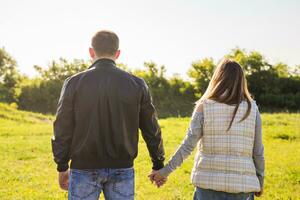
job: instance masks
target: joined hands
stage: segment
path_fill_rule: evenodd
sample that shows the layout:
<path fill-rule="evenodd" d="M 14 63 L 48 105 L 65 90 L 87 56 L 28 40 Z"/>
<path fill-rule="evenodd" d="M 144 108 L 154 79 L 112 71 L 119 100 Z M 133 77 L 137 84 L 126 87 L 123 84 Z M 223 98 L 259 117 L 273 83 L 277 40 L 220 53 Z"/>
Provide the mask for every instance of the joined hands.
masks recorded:
<path fill-rule="evenodd" d="M 167 180 L 167 178 L 159 174 L 159 172 L 155 170 L 153 170 L 149 176 L 148 174 L 149 180 L 150 178 L 151 183 L 155 183 L 155 184 L 158 188 L 165 184 Z"/>

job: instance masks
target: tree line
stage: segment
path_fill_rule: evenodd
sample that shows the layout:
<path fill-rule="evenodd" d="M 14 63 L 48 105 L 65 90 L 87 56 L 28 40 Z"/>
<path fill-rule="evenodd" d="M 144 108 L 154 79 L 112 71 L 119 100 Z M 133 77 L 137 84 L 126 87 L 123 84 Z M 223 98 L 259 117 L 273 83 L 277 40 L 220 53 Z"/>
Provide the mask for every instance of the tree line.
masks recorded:
<path fill-rule="evenodd" d="M 79 59 L 69 60 L 62 58 L 52 61 L 47 67 L 33 66 L 38 73 L 36 78 L 31 78 L 19 72 L 16 60 L 10 56 L 4 48 L 0 48 L 0 101 L 15 105 L 21 109 L 37 112 L 53 114 L 55 113 L 58 100 L 63 82 L 66 78 L 75 74 L 88 68 L 91 62 Z M 260 53 L 256 51 L 247 51 L 236 47 L 224 56 L 238 61 L 244 69 L 247 78 L 249 89 L 253 97 L 257 102 L 261 110 L 270 112 L 283 111 L 296 112 L 300 110 L 300 65 L 291 67 L 283 63 L 272 64 Z M 124 64 L 118 64 L 119 67 L 145 80 L 149 86 L 153 97 L 153 101 L 157 109 L 159 117 L 182 116 L 189 116 L 193 110 L 194 104 L 201 96 L 206 89 L 218 62 L 211 58 L 204 58 L 204 59 L 193 61 L 188 71 L 188 79 L 184 79 L 177 75 L 170 77 L 166 77 L 166 68 L 162 65 L 160 66 L 153 62 L 144 62 L 144 69 L 134 69 L 129 67 Z"/>

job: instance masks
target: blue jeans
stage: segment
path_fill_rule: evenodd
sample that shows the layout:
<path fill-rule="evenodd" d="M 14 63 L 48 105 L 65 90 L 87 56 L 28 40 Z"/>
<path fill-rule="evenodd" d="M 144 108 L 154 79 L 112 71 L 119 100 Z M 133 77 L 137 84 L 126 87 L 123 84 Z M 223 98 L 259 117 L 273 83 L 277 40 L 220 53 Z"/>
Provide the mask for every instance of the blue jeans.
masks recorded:
<path fill-rule="evenodd" d="M 206 189 L 199 188 L 197 187 L 194 194 L 194 200 L 251 200 L 252 198 L 252 193 L 229 193 L 217 191 Z"/>
<path fill-rule="evenodd" d="M 71 169 L 70 174 L 69 180 L 68 197 L 69 200 L 98 200 L 102 191 L 106 200 L 134 200 L 134 168 L 106 169 L 86 170 Z"/>

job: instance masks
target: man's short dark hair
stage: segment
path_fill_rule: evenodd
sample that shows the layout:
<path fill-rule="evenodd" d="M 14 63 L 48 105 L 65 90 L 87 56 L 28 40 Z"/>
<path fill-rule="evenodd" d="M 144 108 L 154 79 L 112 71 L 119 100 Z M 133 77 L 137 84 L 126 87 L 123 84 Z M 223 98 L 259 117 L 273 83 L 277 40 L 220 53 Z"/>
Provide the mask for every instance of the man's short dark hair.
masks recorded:
<path fill-rule="evenodd" d="M 94 50 L 97 56 L 101 57 L 102 56 L 114 56 L 117 51 L 119 48 L 119 39 L 117 35 L 114 32 L 106 30 L 101 30 L 103 31 L 98 31 L 93 37 L 91 43 L 92 47 Z"/>

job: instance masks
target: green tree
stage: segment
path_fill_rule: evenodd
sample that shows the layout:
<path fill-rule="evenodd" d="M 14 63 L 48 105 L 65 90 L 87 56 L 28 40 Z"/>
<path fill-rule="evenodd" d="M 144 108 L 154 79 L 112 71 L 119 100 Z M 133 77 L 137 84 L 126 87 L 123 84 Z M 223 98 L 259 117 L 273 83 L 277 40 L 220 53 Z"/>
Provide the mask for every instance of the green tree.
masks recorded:
<path fill-rule="evenodd" d="M 292 74 L 290 74 L 288 65 L 283 63 L 277 63 L 277 64 L 273 66 L 274 71 L 275 70 L 279 77 L 288 77 Z"/>
<path fill-rule="evenodd" d="M 184 80 L 179 76 L 175 75 L 169 79 L 170 89 L 169 95 L 170 99 L 169 106 L 170 114 L 170 116 L 190 116 L 192 112 L 194 107 L 194 103 L 195 103 L 197 99 L 196 94 L 196 90 L 194 86 L 191 81 L 188 81 Z"/>
<path fill-rule="evenodd" d="M 125 64 L 119 63 L 118 67 L 126 71 L 144 79 L 148 85 L 152 94 L 153 100 L 158 112 L 159 117 L 180 116 L 189 116 L 193 109 L 194 103 L 205 91 L 212 77 L 216 64 L 212 58 L 204 58 L 204 59 L 193 62 L 188 72 L 190 79 L 186 81 L 177 75 L 167 78 L 166 73 L 166 68 L 162 65 L 160 66 L 153 62 L 144 62 L 144 69 L 132 69 Z M 235 48 L 224 56 L 238 61 L 244 69 L 248 83 L 249 89 L 262 110 L 290 110 L 295 111 L 300 110 L 300 65 L 292 69 L 289 66 L 283 63 L 272 65 L 267 60 L 261 53 L 254 51 L 249 52 L 243 49 Z M 55 113 L 58 99 L 63 82 L 66 78 L 86 69 L 91 64 L 83 60 L 76 60 L 70 61 L 62 58 L 52 62 L 45 68 L 36 65 L 35 68 L 39 73 L 39 78 L 35 79 L 24 78 L 21 85 L 21 94 L 18 99 L 20 108 L 45 113 Z M 15 88 L 9 81 L 5 81 L 10 88 Z M 2 77 L 1 82 L 3 87 L 4 80 Z"/>
<path fill-rule="evenodd" d="M 248 52 L 245 50 L 238 48 L 234 48 L 236 49 L 232 49 L 230 53 L 225 56 L 226 57 L 230 58 L 236 61 L 242 66 L 244 70 L 246 75 L 249 75 L 255 72 L 257 72 L 265 70 L 269 70 L 272 66 L 270 65 L 262 54 L 256 51 L 252 51 Z"/>
<path fill-rule="evenodd" d="M 193 105 L 196 100 L 194 86 L 189 82 L 184 80 L 178 76 L 174 76 L 170 78 L 166 78 L 166 70 L 163 65 L 158 67 L 156 63 L 152 62 L 145 62 L 144 64 L 145 70 L 134 70 L 133 74 L 144 79 L 148 85 L 152 94 L 153 100 L 154 105 L 155 105 L 159 115 L 159 117 L 180 116 L 189 116 L 193 109 Z"/>
<path fill-rule="evenodd" d="M 14 58 L 13 58 L 8 54 L 4 48 L 0 48 L 0 101 L 7 102 L 9 103 L 16 102 L 18 93 L 18 88 L 17 86 L 20 81 L 20 75 L 17 69 L 17 64 Z"/>
<path fill-rule="evenodd" d="M 165 67 L 163 66 L 158 67 L 157 64 L 152 61 L 150 62 L 145 62 L 144 64 L 145 70 L 138 69 L 133 71 L 132 73 L 137 76 L 143 78 L 149 87 L 152 94 L 153 101 L 159 114 L 164 113 L 160 111 L 165 108 L 166 104 L 169 101 L 166 99 L 170 98 L 166 95 L 169 89 L 169 86 L 168 81 L 165 77 Z"/>
<path fill-rule="evenodd" d="M 88 67 L 91 64 L 83 60 L 75 59 L 73 61 L 69 61 L 61 57 L 58 61 L 52 61 L 49 66 L 45 68 L 38 66 L 34 66 L 37 71 L 40 75 L 39 78 L 31 81 L 27 81 L 27 84 L 23 84 L 19 98 L 19 107 L 22 109 L 45 113 L 50 113 L 54 114 L 56 110 L 57 104 L 62 86 L 63 83 L 66 78 L 71 76 L 88 68 Z"/>
<path fill-rule="evenodd" d="M 63 82 L 66 78 L 71 76 L 79 72 L 86 70 L 91 63 L 85 61 L 81 59 L 75 59 L 72 61 L 67 61 L 69 60 L 60 57 L 58 61 L 53 60 L 48 67 L 44 68 L 40 66 L 35 65 L 34 67 L 37 72 L 39 73 L 41 78 L 46 81 L 50 81 L 53 80 Z"/>
<path fill-rule="evenodd" d="M 291 73 L 292 76 L 296 78 L 300 79 L 300 65 L 296 65 L 296 66 L 292 68 Z"/>
<path fill-rule="evenodd" d="M 212 58 L 205 58 L 205 59 L 193 62 L 191 68 L 188 72 L 189 77 L 191 77 L 194 82 L 195 88 L 197 92 L 197 96 L 200 97 L 205 91 L 212 77 L 214 70 L 216 66 Z"/>

